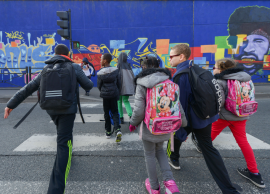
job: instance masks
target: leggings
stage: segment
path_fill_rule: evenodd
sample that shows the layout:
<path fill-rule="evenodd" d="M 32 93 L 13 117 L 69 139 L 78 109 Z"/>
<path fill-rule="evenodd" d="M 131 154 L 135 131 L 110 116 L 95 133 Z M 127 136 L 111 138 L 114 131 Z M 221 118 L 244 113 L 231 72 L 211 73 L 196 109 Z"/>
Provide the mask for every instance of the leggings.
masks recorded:
<path fill-rule="evenodd" d="M 174 180 L 172 172 L 168 163 L 168 159 L 164 151 L 163 146 L 163 142 L 155 143 L 143 140 L 144 150 L 146 165 L 147 170 L 150 184 L 152 189 L 154 190 L 158 190 L 159 188 L 159 184 L 157 176 L 156 163 L 156 157 L 157 159 L 162 172 L 163 180 L 164 181 Z"/>
<path fill-rule="evenodd" d="M 255 158 L 254 153 L 247 139 L 246 134 L 246 120 L 240 121 L 225 121 L 227 120 L 218 119 L 217 121 L 212 124 L 212 128 L 211 135 L 212 141 L 219 135 L 224 128 L 229 127 L 233 135 L 243 154 L 245 158 L 247 165 L 247 167 L 251 173 L 259 173 L 259 171 L 257 168 L 257 164 Z"/>
<path fill-rule="evenodd" d="M 129 101 L 128 102 L 129 96 L 119 96 L 119 100 L 117 101 L 118 105 L 118 107 L 119 113 L 121 118 L 123 118 L 123 112 L 122 101 L 123 101 L 127 112 L 129 117 L 133 116 L 132 115 L 132 111 Z"/>

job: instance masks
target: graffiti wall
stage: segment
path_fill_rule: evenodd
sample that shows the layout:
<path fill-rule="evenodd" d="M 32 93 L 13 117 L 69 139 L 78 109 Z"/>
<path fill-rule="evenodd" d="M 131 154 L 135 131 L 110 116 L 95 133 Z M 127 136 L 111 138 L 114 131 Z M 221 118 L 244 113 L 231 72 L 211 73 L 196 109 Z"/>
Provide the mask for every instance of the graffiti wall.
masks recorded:
<path fill-rule="evenodd" d="M 73 39 L 81 43 L 80 49 L 74 50 L 73 61 L 80 64 L 85 56 L 94 66 L 97 72 L 100 68 L 100 59 L 103 53 L 109 53 L 114 57 L 110 66 L 116 66 L 119 53 L 126 52 L 128 56 L 128 61 L 131 65 L 135 74 L 141 72 L 140 59 L 149 54 L 158 57 L 161 62 L 160 67 L 169 68 L 174 73 L 175 69 L 170 66 L 169 58 L 170 48 L 179 43 L 186 43 L 191 47 L 192 53 L 190 58 L 197 64 L 210 71 L 216 60 L 226 57 L 235 59 L 244 70 L 251 75 L 254 82 L 270 82 L 270 2 L 264 1 L 240 1 L 120 1 L 0 1 L 0 7 L 1 13 L 0 17 L 4 22 L 0 24 L 0 87 L 13 87 L 24 86 L 28 79 L 32 79 L 43 69 L 45 61 L 54 55 L 54 47 L 60 43 L 69 46 L 69 42 L 55 33 L 59 27 L 55 24 L 58 19 L 55 12 L 71 9 L 72 17 L 72 27 Z M 31 68 L 32 75 L 27 77 L 26 73 Z M 16 17 L 9 17 L 12 10 Z M 96 86 L 96 77 L 91 77 Z M 9 20 L 3 18 L 10 18 Z"/>

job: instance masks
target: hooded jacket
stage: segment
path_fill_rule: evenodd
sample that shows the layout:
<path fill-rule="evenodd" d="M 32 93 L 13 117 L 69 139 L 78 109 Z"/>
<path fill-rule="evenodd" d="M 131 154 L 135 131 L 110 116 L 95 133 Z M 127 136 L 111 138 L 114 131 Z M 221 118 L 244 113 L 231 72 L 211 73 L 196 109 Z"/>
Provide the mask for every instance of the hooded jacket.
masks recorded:
<path fill-rule="evenodd" d="M 121 78 L 121 82 L 120 95 L 125 96 L 130 96 L 134 95 L 135 91 L 134 76 L 134 74 L 131 67 L 129 63 L 127 63 L 127 54 L 123 52 L 121 52 L 118 58 L 118 63 L 117 68 L 119 69 L 119 73 Z"/>
<path fill-rule="evenodd" d="M 119 97 L 119 90 L 121 85 L 120 82 L 120 77 L 118 69 L 115 67 L 104 67 L 97 73 L 98 77 L 97 82 L 97 86 L 100 92 L 100 97 L 105 99 L 109 99 L 117 97 L 118 99 Z"/>
<path fill-rule="evenodd" d="M 147 88 L 152 88 L 157 84 L 171 78 L 171 74 L 169 70 L 161 68 L 156 68 L 158 69 L 148 69 L 144 70 L 136 76 L 135 81 L 137 85 L 136 87 L 135 102 L 133 113 L 130 122 L 131 125 L 136 126 L 141 125 L 138 127 L 138 131 L 140 131 L 140 128 L 142 124 L 143 126 L 142 135 L 142 139 L 148 141 L 156 143 L 169 140 L 170 136 L 170 134 L 159 135 L 155 135 L 150 132 L 146 125 L 143 121 L 145 116 L 146 100 L 146 96 Z M 185 113 L 180 103 L 180 108 L 182 123 L 182 127 L 185 127 L 187 124 Z"/>
<path fill-rule="evenodd" d="M 251 80 L 251 76 L 248 73 L 244 72 L 242 68 L 230 68 L 224 71 L 223 71 L 219 74 L 214 75 L 221 88 L 222 101 L 221 105 L 220 118 L 224 120 L 233 121 L 237 121 L 246 120 L 250 118 L 248 117 L 239 117 L 235 115 L 229 111 L 225 109 L 224 105 L 228 91 L 227 80 L 237 80 L 241 82 L 246 82 Z"/>
<path fill-rule="evenodd" d="M 83 62 L 86 62 L 89 66 L 93 68 L 93 72 L 90 74 L 93 76 L 95 76 L 95 69 L 92 63 L 90 63 L 86 57 L 84 59 L 83 57 Z"/>
<path fill-rule="evenodd" d="M 62 110 L 46 110 L 49 115 L 71 114 L 77 113 L 77 96 L 79 93 L 79 88 L 78 83 L 86 90 L 91 90 L 93 86 L 93 82 L 88 79 L 83 72 L 81 68 L 81 67 L 74 63 L 72 63 L 73 68 L 74 68 L 77 80 L 76 87 L 76 93 L 74 98 L 73 103 L 68 109 Z M 34 92 L 37 91 L 40 85 L 41 76 L 41 72 L 35 78 L 22 88 L 8 101 L 7 106 L 9 108 L 14 109 L 29 96 Z M 71 63 L 72 61 L 65 57 L 60 55 L 56 55 L 51 58 L 45 61 L 45 64 L 63 63 L 67 63 L 65 62 Z"/>

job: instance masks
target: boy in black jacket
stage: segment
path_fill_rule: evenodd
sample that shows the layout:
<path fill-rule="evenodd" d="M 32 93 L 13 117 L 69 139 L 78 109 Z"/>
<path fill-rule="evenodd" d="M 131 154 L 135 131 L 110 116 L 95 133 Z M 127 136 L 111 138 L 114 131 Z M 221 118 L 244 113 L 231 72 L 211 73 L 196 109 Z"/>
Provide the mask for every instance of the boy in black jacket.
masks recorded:
<path fill-rule="evenodd" d="M 116 134 L 116 141 L 117 143 L 121 141 L 121 138 L 122 134 L 120 130 L 121 127 L 119 123 L 119 118 L 117 101 L 119 100 L 120 80 L 120 78 L 117 67 L 110 67 L 110 63 L 113 57 L 109 54 L 107 53 L 102 55 L 101 60 L 101 65 L 102 69 L 97 73 L 98 77 L 97 82 L 97 86 L 100 91 L 100 97 L 103 98 L 104 120 L 105 118 L 105 128 L 106 138 L 108 139 L 110 138 L 112 133 L 111 130 L 111 122 L 109 112 L 110 111 L 112 112 L 114 125 L 114 130 Z"/>

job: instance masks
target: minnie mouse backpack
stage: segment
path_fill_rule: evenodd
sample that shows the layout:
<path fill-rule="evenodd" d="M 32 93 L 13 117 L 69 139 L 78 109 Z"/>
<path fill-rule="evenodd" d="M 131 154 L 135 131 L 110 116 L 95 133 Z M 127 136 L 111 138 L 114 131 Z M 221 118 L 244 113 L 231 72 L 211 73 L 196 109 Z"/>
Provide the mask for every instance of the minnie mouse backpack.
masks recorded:
<path fill-rule="evenodd" d="M 166 81 L 160 83 L 156 85 L 152 88 L 147 88 L 146 101 L 146 108 L 144 121 L 147 127 L 152 134 L 157 135 L 172 133 L 180 129 L 182 123 L 180 109 L 180 104 L 179 97 L 180 93 L 179 86 L 173 82 L 169 80 L 164 80 Z"/>
<path fill-rule="evenodd" d="M 228 89 L 228 95 L 225 101 L 225 109 L 231 112 L 235 115 L 239 117 L 245 117 L 254 114 L 257 110 L 258 104 L 255 100 L 255 90 L 253 82 L 251 80 L 247 82 L 241 82 L 237 80 L 229 80 L 227 81 Z"/>

